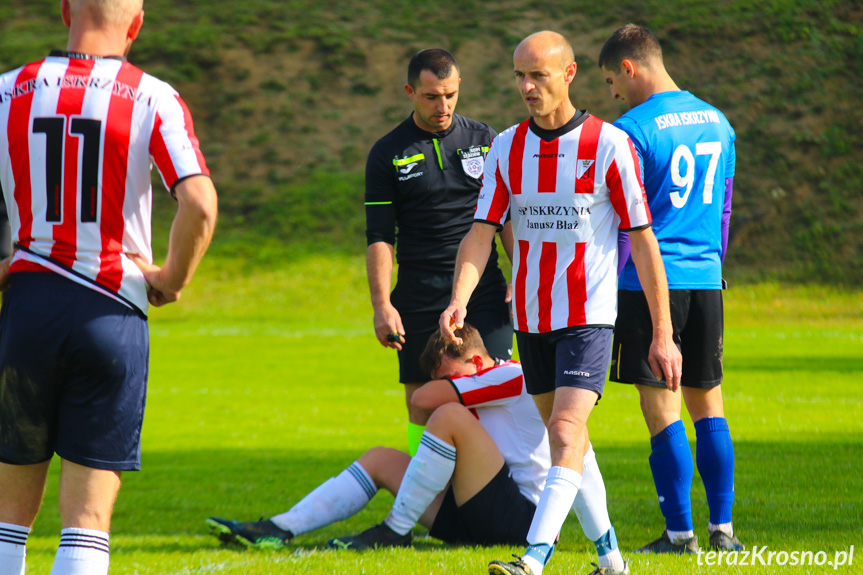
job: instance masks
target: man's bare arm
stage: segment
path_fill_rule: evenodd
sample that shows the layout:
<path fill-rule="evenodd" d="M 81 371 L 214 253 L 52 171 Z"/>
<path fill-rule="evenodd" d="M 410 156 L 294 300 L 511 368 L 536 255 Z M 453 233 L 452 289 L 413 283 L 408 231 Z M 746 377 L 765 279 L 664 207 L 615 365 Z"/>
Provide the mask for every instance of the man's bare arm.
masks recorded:
<path fill-rule="evenodd" d="M 439 324 L 443 334 L 449 339 L 456 343 L 461 344 L 461 339 L 455 336 L 454 329 L 463 327 L 466 314 L 466 305 L 478 283 L 490 255 L 492 243 L 496 230 L 495 226 L 481 222 L 475 222 L 468 233 L 462 241 L 460 245 L 456 262 L 455 273 L 451 302 L 441 315 Z"/>
<path fill-rule="evenodd" d="M 164 265 L 160 267 L 146 262 L 134 255 L 130 255 L 143 272 L 148 285 L 148 301 L 156 307 L 179 300 L 183 289 L 189 284 L 205 252 L 210 244 L 215 227 L 218 209 L 217 194 L 211 179 L 206 176 L 194 176 L 180 182 L 174 191 L 178 202 L 178 208 L 171 228 L 168 252 Z"/>
<path fill-rule="evenodd" d="M 367 274 L 372 304 L 374 312 L 374 328 L 376 336 L 381 345 L 399 350 L 404 339 L 405 332 L 398 312 L 390 302 L 391 281 L 393 266 L 394 246 L 385 242 L 374 242 L 367 247 Z M 399 341 L 391 341 L 386 338 L 390 334 L 399 334 Z"/>
<path fill-rule="evenodd" d="M 679 388 L 682 369 L 682 357 L 673 340 L 673 331 L 670 314 L 667 280 L 658 244 L 651 228 L 629 231 L 632 257 L 649 306 L 653 327 L 653 338 L 650 348 L 648 359 L 654 374 L 658 379 L 664 378 L 668 389 L 675 391 Z"/>

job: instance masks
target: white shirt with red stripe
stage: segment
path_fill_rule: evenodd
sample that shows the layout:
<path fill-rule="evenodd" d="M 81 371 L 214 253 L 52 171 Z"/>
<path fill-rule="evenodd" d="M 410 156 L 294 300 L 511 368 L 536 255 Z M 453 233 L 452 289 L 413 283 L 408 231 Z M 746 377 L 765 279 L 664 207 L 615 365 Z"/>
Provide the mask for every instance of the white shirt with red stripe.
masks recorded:
<path fill-rule="evenodd" d="M 624 131 L 585 113 L 553 134 L 554 139 L 546 141 L 537 134 L 530 119 L 512 127 L 497 136 L 486 159 L 483 183 L 474 219 L 502 226 L 511 213 L 514 237 L 513 266 L 513 314 L 517 331 L 543 333 L 575 326 L 613 326 L 616 318 L 617 276 L 617 231 L 647 227 L 651 222 L 637 154 Z"/>
<path fill-rule="evenodd" d="M 143 275 L 127 254 L 136 254 L 151 263 L 151 160 L 158 168 L 169 191 L 186 176 L 209 175 L 187 107 L 173 88 L 121 59 L 53 55 L 0 76 L 0 181 L 7 206 L 16 252 L 11 272 L 51 270 L 146 313 L 147 300 Z"/>
<path fill-rule="evenodd" d="M 539 500 L 551 463 L 547 431 L 533 399 L 525 389 L 521 364 L 515 361 L 498 361 L 493 367 L 480 371 L 475 375 L 456 378 L 451 381 L 462 403 L 474 413 L 500 450 L 521 493 L 536 504 Z"/>

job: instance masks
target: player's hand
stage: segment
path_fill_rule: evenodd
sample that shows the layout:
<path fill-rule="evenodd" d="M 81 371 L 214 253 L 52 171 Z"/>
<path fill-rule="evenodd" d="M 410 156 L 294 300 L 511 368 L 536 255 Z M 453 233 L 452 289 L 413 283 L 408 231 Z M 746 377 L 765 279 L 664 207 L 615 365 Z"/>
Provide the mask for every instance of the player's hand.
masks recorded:
<path fill-rule="evenodd" d="M 1 261 L 0 264 L 0 292 L 4 292 L 9 289 L 11 276 L 10 269 L 12 260 L 11 256 Z"/>
<path fill-rule="evenodd" d="M 375 307 L 374 312 L 374 328 L 376 337 L 382 346 L 400 350 L 405 342 L 405 331 L 401 320 L 400 315 L 394 306 L 388 303 Z"/>
<path fill-rule="evenodd" d="M 512 299 L 513 290 L 512 286 L 512 282 L 510 281 L 507 285 L 505 296 L 505 303 L 511 303 Z"/>
<path fill-rule="evenodd" d="M 682 370 L 682 355 L 673 340 L 671 335 L 664 337 L 654 337 L 649 350 L 648 360 L 652 371 L 659 381 L 664 379 L 666 387 L 671 391 L 675 392 L 679 389 L 681 380 Z"/>
<path fill-rule="evenodd" d="M 176 290 L 172 289 L 168 286 L 163 278 L 163 272 L 162 268 L 148 262 L 136 254 L 127 254 L 130 258 L 139 268 L 142 272 L 147 283 L 147 297 L 150 304 L 156 307 L 175 302 L 179 300 L 181 296 L 181 290 Z"/>
<path fill-rule="evenodd" d="M 440 317 L 439 324 L 442 334 L 449 340 L 458 345 L 462 344 L 463 340 L 455 336 L 454 329 L 462 328 L 467 314 L 465 306 L 454 304 L 450 304 L 442 313 Z"/>

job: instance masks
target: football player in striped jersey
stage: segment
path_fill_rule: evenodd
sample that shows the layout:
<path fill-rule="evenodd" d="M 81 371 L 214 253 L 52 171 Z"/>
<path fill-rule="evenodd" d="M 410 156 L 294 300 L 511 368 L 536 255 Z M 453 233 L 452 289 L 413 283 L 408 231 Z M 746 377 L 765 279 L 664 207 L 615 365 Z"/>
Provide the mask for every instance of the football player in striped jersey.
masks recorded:
<path fill-rule="evenodd" d="M 178 301 L 209 244 L 216 220 L 217 198 L 186 106 L 174 89 L 130 64 L 125 57 L 143 26 L 142 0 L 62 0 L 62 19 L 70 30 L 67 48 L 0 76 L 0 181 L 11 225 L 14 254 L 0 266 L 0 288 L 6 290 L 0 320 L 0 525 L 0 574 L 24 573 L 25 543 L 42 501 L 48 466 L 55 452 L 61 459 L 59 503 L 63 531 L 51 574 L 107 574 L 109 562 L 109 526 L 122 472 L 140 469 L 140 434 L 145 402 L 149 349 L 147 307 Z M 153 265 L 151 247 L 151 159 L 178 204 L 164 266 Z"/>
<path fill-rule="evenodd" d="M 512 305 L 519 353 L 524 367 L 526 387 L 535 400 L 548 427 L 551 444 L 552 465 L 528 535 L 528 549 L 522 557 L 510 562 L 493 561 L 488 568 L 492 574 L 540 575 L 550 556 L 567 513 L 583 484 L 583 458 L 587 434 L 587 419 L 602 393 L 610 361 L 612 333 L 616 315 L 617 267 L 617 230 L 630 230 L 635 261 L 644 282 L 653 324 L 650 359 L 655 375 L 679 384 L 681 365 L 680 353 L 672 342 L 666 281 L 641 180 L 637 154 L 624 132 L 573 106 L 568 91 L 577 71 L 572 48 L 560 34 L 543 30 L 524 39 L 514 52 L 514 76 L 531 118 L 502 132 L 493 142 L 487 160 L 473 227 L 460 245 L 451 304 L 439 319 L 442 332 L 457 341 L 452 329 L 461 325 L 467 314 L 465 305 L 481 274 L 495 233 L 511 215 L 514 240 Z M 619 552 L 603 555 L 595 573 L 627 574 L 628 569 Z M 617 545 L 613 529 L 594 540 L 598 550 Z"/>

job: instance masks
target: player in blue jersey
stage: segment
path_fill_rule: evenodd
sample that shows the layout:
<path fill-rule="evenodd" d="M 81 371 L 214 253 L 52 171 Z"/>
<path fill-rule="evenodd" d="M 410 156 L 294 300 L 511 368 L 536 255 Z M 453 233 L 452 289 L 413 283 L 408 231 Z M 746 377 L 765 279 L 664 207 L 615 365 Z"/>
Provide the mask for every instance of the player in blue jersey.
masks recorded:
<path fill-rule="evenodd" d="M 694 472 L 692 455 L 680 415 L 682 397 L 694 423 L 697 439 L 696 462 L 705 487 L 709 508 L 709 545 L 714 549 L 737 550 L 744 548 L 732 531 L 734 452 L 721 394 L 723 341 L 722 264 L 726 252 L 735 162 L 734 131 L 721 111 L 679 88 L 664 67 L 660 45 L 649 29 L 629 24 L 616 30 L 602 48 L 598 61 L 614 98 L 621 100 L 631 109 L 613 124 L 628 133 L 640 156 L 648 202 L 667 275 L 675 343 L 680 347 L 684 366 L 680 390 L 653 375 L 647 360 L 653 329 L 645 297 L 628 249 L 627 239 L 622 236 L 618 318 L 615 329 L 610 380 L 636 385 L 651 438 L 650 464 L 667 529 L 660 538 L 638 550 L 650 553 L 698 553 L 698 545 L 692 522 L 690 492 Z"/>

